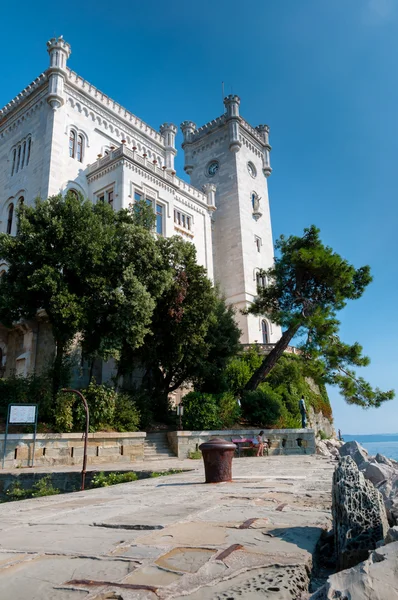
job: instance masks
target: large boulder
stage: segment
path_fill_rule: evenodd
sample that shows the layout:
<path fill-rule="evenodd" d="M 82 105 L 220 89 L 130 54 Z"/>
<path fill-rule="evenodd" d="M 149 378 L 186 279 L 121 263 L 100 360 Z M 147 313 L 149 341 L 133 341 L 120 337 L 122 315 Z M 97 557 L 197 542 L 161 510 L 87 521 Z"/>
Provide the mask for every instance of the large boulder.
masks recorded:
<path fill-rule="evenodd" d="M 375 460 L 377 463 L 386 465 L 392 468 L 394 468 L 393 462 L 387 458 L 383 455 L 379 453 L 377 453 L 375 457 Z"/>
<path fill-rule="evenodd" d="M 350 441 L 345 443 L 339 450 L 340 456 L 342 457 L 346 456 L 350 456 L 355 462 L 359 466 L 360 464 L 368 459 L 368 453 L 358 442 L 354 441 Z"/>
<path fill-rule="evenodd" d="M 311 596 L 311 600 L 334 600 L 338 599 L 365 600 L 398 600 L 398 541 L 380 548 L 371 553 L 368 559 L 353 568 L 331 575 L 323 587 Z"/>
<path fill-rule="evenodd" d="M 386 511 L 382 495 L 370 482 L 366 480 L 354 461 L 349 455 L 341 458 L 333 476 L 332 502 L 333 524 L 335 539 L 335 545 L 339 569 L 345 569 L 355 565 L 367 558 L 369 551 L 375 548 L 378 541 L 384 539 L 389 528 Z"/>
<path fill-rule="evenodd" d="M 392 479 L 394 475 L 394 469 L 386 464 L 378 463 L 372 463 L 368 462 L 364 471 L 363 471 L 365 478 L 372 482 L 375 486 L 382 483 L 384 481 L 388 481 Z"/>

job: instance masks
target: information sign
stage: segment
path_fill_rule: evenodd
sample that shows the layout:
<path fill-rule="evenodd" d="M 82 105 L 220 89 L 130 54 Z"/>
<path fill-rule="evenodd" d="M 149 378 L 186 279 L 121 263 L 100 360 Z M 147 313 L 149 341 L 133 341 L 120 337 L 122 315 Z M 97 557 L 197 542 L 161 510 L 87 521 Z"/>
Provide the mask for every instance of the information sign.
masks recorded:
<path fill-rule="evenodd" d="M 20 404 L 16 405 L 10 405 L 9 424 L 34 424 L 36 421 L 36 415 L 37 405 L 29 405 Z"/>

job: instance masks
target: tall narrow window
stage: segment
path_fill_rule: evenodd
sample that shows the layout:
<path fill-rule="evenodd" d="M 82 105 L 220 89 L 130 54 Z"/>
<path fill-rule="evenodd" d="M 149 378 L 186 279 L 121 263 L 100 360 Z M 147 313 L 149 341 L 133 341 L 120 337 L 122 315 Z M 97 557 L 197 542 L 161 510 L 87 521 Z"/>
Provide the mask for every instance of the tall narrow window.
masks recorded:
<path fill-rule="evenodd" d="M 70 189 L 68 193 L 70 193 L 74 198 L 78 200 L 79 196 L 77 191 L 74 189 Z"/>
<path fill-rule="evenodd" d="M 27 148 L 27 152 L 26 165 L 28 165 L 29 164 L 31 148 L 31 138 L 28 139 Z"/>
<path fill-rule="evenodd" d="M 83 136 L 81 135 L 79 135 L 77 141 L 77 159 L 79 162 L 83 162 Z"/>
<path fill-rule="evenodd" d="M 21 195 L 18 199 L 18 208 L 21 209 L 24 204 L 24 197 L 22 196 Z M 19 225 L 20 215 L 18 215 L 17 229 L 19 232 Z"/>
<path fill-rule="evenodd" d="M 109 190 L 107 193 L 107 199 L 109 204 L 113 209 L 114 196 L 114 192 L 113 190 Z"/>
<path fill-rule="evenodd" d="M 20 167 L 21 155 L 21 146 L 19 146 L 18 149 L 18 155 L 16 168 L 16 172 L 18 172 Z"/>
<path fill-rule="evenodd" d="M 17 153 L 16 149 L 13 150 L 12 167 L 12 171 L 11 175 L 13 176 L 15 171 L 16 161 L 16 153 Z"/>
<path fill-rule="evenodd" d="M 7 230 L 7 234 L 11 234 L 12 228 L 13 216 L 14 208 L 14 204 L 10 204 L 8 211 Z"/>
<path fill-rule="evenodd" d="M 141 193 L 135 192 L 134 195 L 134 200 L 137 201 L 141 201 L 143 197 Z"/>
<path fill-rule="evenodd" d="M 267 324 L 265 320 L 263 320 L 261 324 L 262 330 L 262 336 L 263 344 L 268 344 L 269 342 L 268 329 Z"/>
<path fill-rule="evenodd" d="M 76 157 L 75 156 L 76 136 L 75 132 L 72 130 L 70 131 L 69 144 L 69 156 L 72 158 Z"/>
<path fill-rule="evenodd" d="M 156 232 L 161 235 L 163 234 L 163 205 L 160 204 L 156 204 Z"/>
<path fill-rule="evenodd" d="M 26 141 L 24 141 L 23 145 L 22 156 L 21 165 L 21 169 L 23 168 L 25 163 L 26 147 Z"/>

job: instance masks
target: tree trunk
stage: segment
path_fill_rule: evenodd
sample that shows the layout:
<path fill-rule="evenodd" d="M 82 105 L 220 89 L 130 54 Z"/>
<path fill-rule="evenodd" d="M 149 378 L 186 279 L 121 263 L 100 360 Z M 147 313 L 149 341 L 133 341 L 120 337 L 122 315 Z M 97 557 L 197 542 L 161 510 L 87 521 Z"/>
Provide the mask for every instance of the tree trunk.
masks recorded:
<path fill-rule="evenodd" d="M 88 383 L 90 386 L 91 380 L 92 382 L 94 368 L 95 360 L 93 357 L 90 362 L 90 366 L 89 375 Z"/>
<path fill-rule="evenodd" d="M 268 355 L 264 359 L 262 363 L 249 380 L 244 389 L 247 390 L 255 390 L 258 386 L 266 377 L 274 367 L 288 346 L 291 340 L 297 332 L 300 326 L 299 324 L 291 327 L 282 334 L 282 336 Z"/>

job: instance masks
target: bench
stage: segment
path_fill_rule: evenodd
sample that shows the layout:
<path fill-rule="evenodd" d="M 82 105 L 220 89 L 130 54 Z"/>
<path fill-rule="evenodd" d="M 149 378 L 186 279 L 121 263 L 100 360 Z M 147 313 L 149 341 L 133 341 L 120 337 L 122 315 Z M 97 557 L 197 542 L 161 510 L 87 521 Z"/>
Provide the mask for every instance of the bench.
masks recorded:
<path fill-rule="evenodd" d="M 231 438 L 231 440 L 235 445 L 236 443 L 238 456 L 240 459 L 241 455 L 242 450 L 243 451 L 257 449 L 257 445 L 253 443 L 252 438 L 241 438 L 235 439 Z M 268 445 L 269 447 L 267 440 L 264 440 L 264 448 L 266 452 L 268 456 Z"/>

